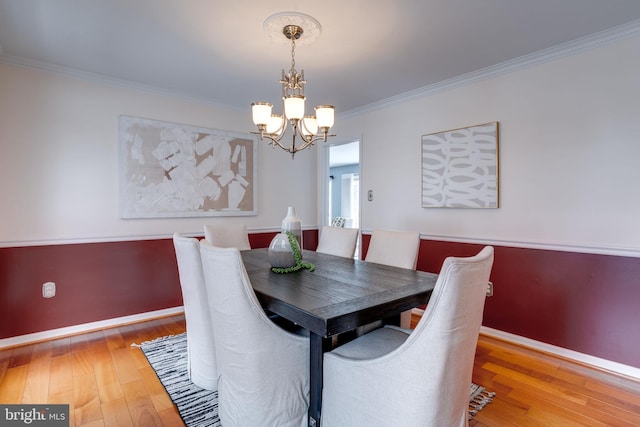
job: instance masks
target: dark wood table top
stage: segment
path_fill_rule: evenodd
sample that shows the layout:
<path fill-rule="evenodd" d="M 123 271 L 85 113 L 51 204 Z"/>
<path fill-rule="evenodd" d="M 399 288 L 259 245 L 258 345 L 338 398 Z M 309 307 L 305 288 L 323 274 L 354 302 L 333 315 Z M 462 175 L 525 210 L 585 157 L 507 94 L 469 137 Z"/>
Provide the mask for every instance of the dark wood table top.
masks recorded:
<path fill-rule="evenodd" d="M 313 272 L 306 269 L 291 273 L 281 274 L 273 273 L 270 269 L 267 249 L 256 249 L 248 251 L 242 251 L 242 257 L 253 287 L 263 307 L 297 324 L 322 337 L 329 337 L 375 321 L 393 316 L 417 306 L 427 303 L 437 279 L 437 274 L 423 272 L 393 267 L 313 252 L 305 249 L 302 261 L 316 264 Z"/>

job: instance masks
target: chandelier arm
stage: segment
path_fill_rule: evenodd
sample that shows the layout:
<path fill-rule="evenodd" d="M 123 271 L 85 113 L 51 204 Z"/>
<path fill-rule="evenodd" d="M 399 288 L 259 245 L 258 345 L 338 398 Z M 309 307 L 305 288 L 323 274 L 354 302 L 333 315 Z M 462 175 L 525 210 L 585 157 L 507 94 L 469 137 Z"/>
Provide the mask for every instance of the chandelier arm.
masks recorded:
<path fill-rule="evenodd" d="M 285 146 L 280 142 L 286 132 L 284 132 L 279 136 L 275 136 L 277 135 L 264 132 L 252 132 L 250 133 L 259 135 L 261 140 L 268 139 L 273 147 L 277 146 L 286 151 L 294 154 L 305 149 L 318 141 L 326 141 L 328 136 L 335 136 L 324 133 L 321 135 L 311 135 L 307 137 L 297 132 L 297 125 L 292 125 L 294 128 L 293 141 L 290 146 Z M 303 144 L 296 146 L 295 142 L 296 136 L 303 140 Z"/>
<path fill-rule="evenodd" d="M 289 148 L 284 146 L 284 145 L 279 142 L 282 137 L 278 138 L 274 137 L 274 134 L 255 132 L 250 132 L 253 134 L 259 135 L 260 140 L 264 140 L 266 139 L 270 141 L 269 144 L 270 145 L 275 148 L 277 146 L 289 152 Z"/>
<path fill-rule="evenodd" d="M 293 137 L 292 144 L 289 148 L 288 151 L 292 153 L 292 158 L 295 153 L 303 150 L 312 145 L 316 140 L 321 139 L 313 135 L 305 136 L 301 129 L 303 125 L 300 120 L 296 120 L 291 123 L 293 130 Z M 303 142 L 302 144 L 296 147 L 296 137 L 300 137 Z"/>
<path fill-rule="evenodd" d="M 283 115 L 280 126 L 271 135 L 274 135 L 277 140 L 280 141 L 285 134 L 286 133 L 287 125 L 287 121 L 284 117 L 284 115 Z"/>

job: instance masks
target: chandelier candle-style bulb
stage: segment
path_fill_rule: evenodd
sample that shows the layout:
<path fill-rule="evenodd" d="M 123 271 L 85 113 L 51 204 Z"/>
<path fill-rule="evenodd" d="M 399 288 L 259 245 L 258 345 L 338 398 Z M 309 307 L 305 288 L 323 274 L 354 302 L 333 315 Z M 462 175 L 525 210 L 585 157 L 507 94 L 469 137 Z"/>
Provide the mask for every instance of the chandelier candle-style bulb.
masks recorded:
<path fill-rule="evenodd" d="M 265 29 L 272 28 L 275 23 L 284 23 L 280 36 L 284 35 L 291 43 L 291 66 L 287 73 L 283 68 L 281 75 L 283 114 L 272 114 L 272 104 L 267 102 L 256 102 L 252 104 L 252 120 L 258 128 L 258 132 L 251 132 L 260 136 L 260 140 L 268 139 L 273 147 L 277 146 L 290 153 L 294 159 L 295 153 L 309 147 L 319 140 L 326 141 L 329 136 L 329 130 L 334 124 L 334 107 L 330 105 L 322 105 L 315 107 L 315 116 L 305 116 L 305 105 L 304 86 L 307 82 L 304 77 L 304 69 L 299 74 L 295 67 L 295 52 L 296 42 L 305 33 L 301 25 L 310 25 L 311 40 L 315 40 L 320 31 L 320 24 L 313 18 L 307 15 L 291 12 L 291 14 L 277 14 L 272 16 L 265 21 Z M 284 145 L 281 141 L 286 132 L 289 124 L 292 130 L 292 141 L 290 145 Z M 302 141 L 296 145 L 297 138 Z"/>
<path fill-rule="evenodd" d="M 271 117 L 272 104 L 264 102 L 257 102 L 252 104 L 252 117 L 254 124 L 258 126 L 262 125 L 266 126 L 269 124 Z"/>
<path fill-rule="evenodd" d="M 334 107 L 329 105 L 319 106 L 315 107 L 317 122 L 318 127 L 323 128 L 327 128 L 327 129 L 332 127 L 334 123 Z"/>
<path fill-rule="evenodd" d="M 284 116 L 276 114 L 272 114 L 266 128 L 266 134 L 279 134 L 285 129 L 285 125 Z"/>
<path fill-rule="evenodd" d="M 316 117 L 312 116 L 305 116 L 302 121 L 302 131 L 305 136 L 310 136 L 316 134 L 318 129 L 317 121 Z"/>
<path fill-rule="evenodd" d="M 284 98 L 284 106 L 285 116 L 290 120 L 299 120 L 304 117 L 305 103 L 305 97 L 298 95 L 291 95 L 291 96 Z"/>

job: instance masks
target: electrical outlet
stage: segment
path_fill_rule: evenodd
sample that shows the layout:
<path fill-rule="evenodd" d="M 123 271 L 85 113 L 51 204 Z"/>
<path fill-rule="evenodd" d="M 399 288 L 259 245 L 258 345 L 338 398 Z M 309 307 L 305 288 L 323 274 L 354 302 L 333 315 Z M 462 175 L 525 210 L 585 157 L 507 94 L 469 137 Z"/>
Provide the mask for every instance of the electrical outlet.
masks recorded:
<path fill-rule="evenodd" d="M 493 284 L 492 282 L 488 282 L 486 293 L 486 296 L 493 296 Z"/>
<path fill-rule="evenodd" d="M 54 282 L 47 282 L 43 284 L 42 290 L 42 294 L 44 298 L 51 298 L 55 296 L 56 292 L 56 286 Z"/>

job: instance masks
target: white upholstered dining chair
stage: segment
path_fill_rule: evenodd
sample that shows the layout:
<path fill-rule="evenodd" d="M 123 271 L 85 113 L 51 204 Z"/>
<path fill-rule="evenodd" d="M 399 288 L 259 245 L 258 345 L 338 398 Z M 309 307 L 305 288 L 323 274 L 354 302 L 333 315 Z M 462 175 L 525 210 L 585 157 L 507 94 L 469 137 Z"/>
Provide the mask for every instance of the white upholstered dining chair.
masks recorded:
<path fill-rule="evenodd" d="M 200 249 L 209 305 L 214 331 L 219 378 L 218 385 L 219 404 L 218 409 L 221 423 L 226 427 L 262 427 L 267 426 L 302 427 L 307 425 L 309 400 L 309 338 L 288 332 L 278 326 L 267 317 L 254 292 L 238 249 L 214 247 L 202 240 Z"/>
<path fill-rule="evenodd" d="M 374 230 L 372 233 L 365 261 L 391 266 L 416 270 L 420 242 L 420 234 L 417 232 L 407 232 L 383 230 Z M 411 319 L 411 310 L 401 313 L 401 326 L 407 328 L 409 327 Z"/>
<path fill-rule="evenodd" d="M 467 426 L 469 394 L 477 340 L 482 320 L 487 285 L 493 262 L 493 247 L 487 246 L 475 256 L 466 258 L 449 257 L 445 259 L 427 309 L 413 332 L 390 326 L 373 331 L 324 355 L 324 375 L 321 423 L 323 427 L 347 426 L 351 427 L 392 426 Z"/>
<path fill-rule="evenodd" d="M 365 260 L 369 262 L 409 269 L 416 269 L 420 241 L 420 234 L 417 232 L 407 232 L 383 230 L 374 230 L 372 233 Z"/>
<path fill-rule="evenodd" d="M 185 314 L 187 338 L 187 351 L 188 371 L 191 381 L 198 386 L 210 390 L 217 390 L 218 372 L 216 366 L 214 339 L 203 274 L 200 252 L 200 245 L 197 239 L 174 233 L 173 240 L 177 262 Z"/>
<path fill-rule="evenodd" d="M 358 235 L 358 228 L 345 228 L 329 226 L 324 226 L 319 237 L 319 241 L 316 252 L 339 256 L 341 257 L 352 258 L 354 257 Z"/>
<path fill-rule="evenodd" d="M 250 250 L 251 248 L 248 236 L 248 232 L 246 224 L 204 224 L 204 234 L 205 238 L 211 245 L 224 248 L 235 247 L 241 250 Z"/>

